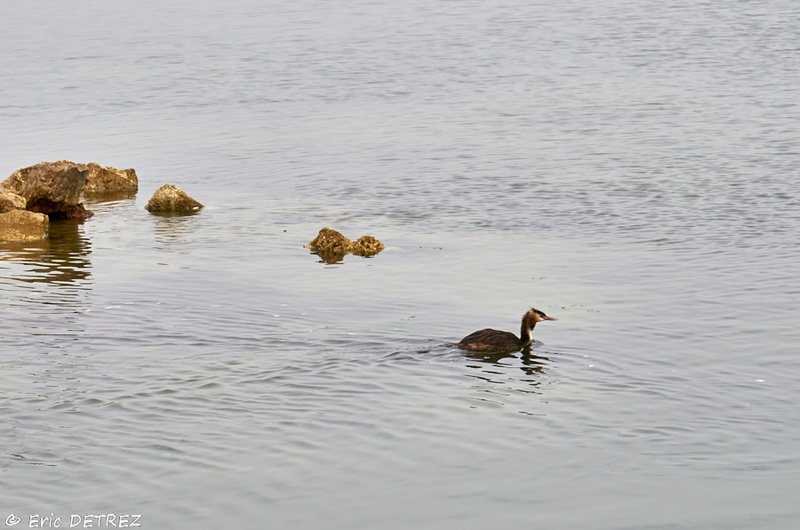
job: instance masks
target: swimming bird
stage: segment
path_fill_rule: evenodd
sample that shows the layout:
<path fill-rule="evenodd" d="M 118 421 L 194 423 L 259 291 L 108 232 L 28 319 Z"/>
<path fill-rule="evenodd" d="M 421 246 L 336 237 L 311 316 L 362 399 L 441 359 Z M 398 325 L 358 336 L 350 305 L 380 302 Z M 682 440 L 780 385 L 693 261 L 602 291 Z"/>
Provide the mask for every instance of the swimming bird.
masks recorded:
<path fill-rule="evenodd" d="M 532 342 L 532 331 L 537 322 L 558 320 L 537 309 L 532 308 L 522 317 L 520 337 L 519 338 L 512 333 L 488 328 L 471 333 L 462 339 L 458 344 L 459 348 L 471 351 L 512 351 L 517 350 Z"/>

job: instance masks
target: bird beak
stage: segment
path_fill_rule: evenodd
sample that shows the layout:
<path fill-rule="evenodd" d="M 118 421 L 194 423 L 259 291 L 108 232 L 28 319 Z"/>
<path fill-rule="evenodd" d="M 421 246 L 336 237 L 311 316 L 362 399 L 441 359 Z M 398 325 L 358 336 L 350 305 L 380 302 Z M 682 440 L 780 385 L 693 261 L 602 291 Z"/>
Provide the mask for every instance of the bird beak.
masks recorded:
<path fill-rule="evenodd" d="M 543 318 L 545 319 L 543 320 L 555 321 L 559 320 L 558 319 L 551 317 L 547 316 Z"/>

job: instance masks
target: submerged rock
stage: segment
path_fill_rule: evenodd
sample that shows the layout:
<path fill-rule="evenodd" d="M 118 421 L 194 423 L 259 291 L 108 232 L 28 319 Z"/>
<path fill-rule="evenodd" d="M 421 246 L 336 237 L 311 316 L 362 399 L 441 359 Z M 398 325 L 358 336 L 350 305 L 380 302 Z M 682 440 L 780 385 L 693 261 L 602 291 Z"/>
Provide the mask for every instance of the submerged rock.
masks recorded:
<path fill-rule="evenodd" d="M 27 202 L 25 198 L 11 191 L 0 186 L 0 213 L 3 213 L 15 210 L 25 210 Z"/>
<path fill-rule="evenodd" d="M 134 169 L 129 169 L 121 170 L 111 167 L 104 167 L 91 161 L 89 164 L 81 165 L 87 169 L 87 181 L 85 189 L 85 195 L 93 199 L 106 197 L 123 198 L 136 194 L 138 190 L 138 178 Z"/>
<path fill-rule="evenodd" d="M 326 263 L 338 263 L 349 253 L 367 257 L 372 256 L 384 249 L 384 245 L 374 237 L 370 236 L 363 236 L 354 242 L 337 231 L 327 227 L 320 230 L 319 235 L 304 247 L 319 255 Z"/>
<path fill-rule="evenodd" d="M 202 204 L 190 197 L 178 187 L 170 184 L 165 184 L 156 191 L 144 208 L 152 213 L 165 214 L 189 214 L 194 213 L 203 208 Z"/>
<path fill-rule="evenodd" d="M 55 162 L 45 162 L 16 171 L 0 185 L 22 197 L 26 200 L 26 209 L 32 212 L 47 214 L 59 218 L 85 219 L 88 215 L 81 203 L 88 176 L 88 171 L 86 167 L 67 160 Z"/>
<path fill-rule="evenodd" d="M 25 210 L 14 210 L 4 213 L 0 213 L 0 240 L 22 242 L 43 240 L 48 238 L 49 234 L 49 220 L 48 216 L 42 213 L 37 213 Z"/>

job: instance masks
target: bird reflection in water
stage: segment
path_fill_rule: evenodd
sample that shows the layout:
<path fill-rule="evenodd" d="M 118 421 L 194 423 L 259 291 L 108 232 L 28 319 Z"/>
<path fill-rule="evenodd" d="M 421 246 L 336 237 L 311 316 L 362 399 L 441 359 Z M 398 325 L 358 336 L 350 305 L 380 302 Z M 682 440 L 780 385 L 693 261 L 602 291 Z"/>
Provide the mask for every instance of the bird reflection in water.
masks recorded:
<path fill-rule="evenodd" d="M 494 352 L 466 351 L 462 354 L 469 359 L 481 362 L 483 364 L 467 364 L 467 366 L 481 371 L 481 375 L 472 376 L 490 383 L 508 383 L 513 381 L 507 380 L 498 380 L 501 378 L 517 380 L 526 383 L 533 388 L 531 392 L 540 393 L 538 390 L 546 380 L 546 374 L 552 361 L 548 357 L 532 353 L 532 344 L 527 344 L 521 350 L 508 352 Z M 514 377 L 510 369 L 515 367 L 519 368 L 525 375 L 521 378 Z M 519 359 L 518 364 L 514 359 Z"/>

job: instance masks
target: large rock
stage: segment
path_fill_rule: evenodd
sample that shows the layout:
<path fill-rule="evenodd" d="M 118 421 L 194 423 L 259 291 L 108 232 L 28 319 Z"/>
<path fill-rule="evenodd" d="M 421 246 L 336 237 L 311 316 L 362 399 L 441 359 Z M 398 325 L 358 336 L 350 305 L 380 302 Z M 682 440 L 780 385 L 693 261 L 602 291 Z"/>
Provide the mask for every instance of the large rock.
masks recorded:
<path fill-rule="evenodd" d="M 178 187 L 170 184 L 165 184 L 156 191 L 147 204 L 145 208 L 152 213 L 161 214 L 189 214 L 194 213 L 203 208 L 203 205 L 189 196 Z"/>
<path fill-rule="evenodd" d="M 0 186 L 0 213 L 3 213 L 15 210 L 25 210 L 27 202 L 25 198 L 11 191 Z"/>
<path fill-rule="evenodd" d="M 18 170 L 2 183 L 2 186 L 23 197 L 27 202 L 26 206 L 29 211 L 47 214 L 54 217 L 85 219 L 87 214 L 81 203 L 88 176 L 88 171 L 86 167 L 67 160 L 55 162 L 43 162 L 39 164 Z"/>
<path fill-rule="evenodd" d="M 47 239 L 49 235 L 49 219 L 47 215 L 24 210 L 15 210 L 0 214 L 0 240 L 5 241 L 14 241 L 18 242 L 35 241 Z"/>
<path fill-rule="evenodd" d="M 87 169 L 87 180 L 84 192 L 86 196 L 93 199 L 109 197 L 127 197 L 136 194 L 138 190 L 138 178 L 134 169 L 129 169 L 121 170 L 111 167 L 105 167 L 93 162 L 81 166 Z"/>

